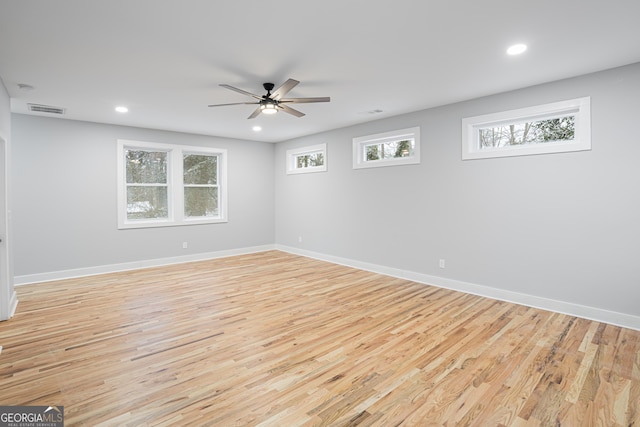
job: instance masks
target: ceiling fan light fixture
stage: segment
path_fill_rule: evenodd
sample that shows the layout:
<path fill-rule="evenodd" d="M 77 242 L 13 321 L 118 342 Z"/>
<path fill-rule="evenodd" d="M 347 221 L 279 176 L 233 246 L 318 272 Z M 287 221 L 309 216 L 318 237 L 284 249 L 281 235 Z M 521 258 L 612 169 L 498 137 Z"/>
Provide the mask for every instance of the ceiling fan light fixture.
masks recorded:
<path fill-rule="evenodd" d="M 265 114 L 275 114 L 277 111 L 276 104 L 268 102 L 265 102 L 260 105 L 261 112 Z"/>

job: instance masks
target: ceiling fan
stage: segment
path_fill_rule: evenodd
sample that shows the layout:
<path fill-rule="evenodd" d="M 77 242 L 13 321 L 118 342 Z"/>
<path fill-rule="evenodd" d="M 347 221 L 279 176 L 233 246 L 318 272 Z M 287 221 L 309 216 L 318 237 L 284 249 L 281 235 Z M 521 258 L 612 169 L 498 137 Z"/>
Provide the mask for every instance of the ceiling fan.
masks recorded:
<path fill-rule="evenodd" d="M 305 114 L 286 105 L 292 103 L 305 103 L 326 102 L 330 102 L 330 97 L 294 98 L 282 98 L 300 82 L 293 79 L 289 79 L 272 93 L 275 86 L 273 83 L 264 83 L 263 86 L 267 93 L 261 96 L 237 88 L 226 84 L 221 84 L 221 86 L 254 98 L 258 102 L 245 102 L 222 104 L 208 105 L 212 107 L 251 104 L 259 106 L 256 109 L 247 119 L 252 119 L 256 117 L 261 113 L 268 114 L 273 114 L 280 110 L 297 117 L 303 117 Z"/>

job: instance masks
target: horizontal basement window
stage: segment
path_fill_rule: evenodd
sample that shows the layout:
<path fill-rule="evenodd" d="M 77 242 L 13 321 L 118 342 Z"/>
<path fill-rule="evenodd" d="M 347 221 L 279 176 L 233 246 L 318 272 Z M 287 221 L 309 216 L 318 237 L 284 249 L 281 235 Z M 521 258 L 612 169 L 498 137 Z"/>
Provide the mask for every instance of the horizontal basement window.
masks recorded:
<path fill-rule="evenodd" d="M 311 173 L 316 172 L 323 172 L 327 170 L 327 166 L 326 143 L 287 150 L 286 154 L 287 174 Z"/>
<path fill-rule="evenodd" d="M 383 133 L 359 137 L 353 139 L 353 169 L 412 164 L 420 164 L 420 127 L 414 127 L 412 128 L 404 129 Z"/>
<path fill-rule="evenodd" d="M 462 119 L 462 160 L 552 153 L 591 150 L 590 121 L 590 97 L 576 99 L 468 118 Z"/>

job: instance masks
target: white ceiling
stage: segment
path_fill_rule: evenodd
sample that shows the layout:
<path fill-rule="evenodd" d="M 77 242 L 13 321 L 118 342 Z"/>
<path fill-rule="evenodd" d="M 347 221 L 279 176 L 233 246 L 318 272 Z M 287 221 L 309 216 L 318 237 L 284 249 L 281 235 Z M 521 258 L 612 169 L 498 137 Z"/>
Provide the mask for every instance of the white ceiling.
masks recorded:
<path fill-rule="evenodd" d="M 10 95 L 12 112 L 27 113 L 27 102 L 66 108 L 65 118 L 273 142 L 596 71 L 640 61 L 640 0 L 341 0 L 306 1 L 294 0 L 179 0 L 0 0 L 0 76 Z M 331 96 L 331 103 L 299 104 L 294 107 L 308 115 L 298 118 L 283 113 L 246 120 L 255 107 L 251 105 L 208 108 L 208 104 L 252 101 L 247 97 L 219 86 L 224 83 L 261 95 L 263 82 L 283 83 L 289 77 L 301 82 L 287 97 Z M 506 47 L 519 41 L 528 44 L 528 52 L 513 58 L 505 54 Z M 125 115 L 113 111 L 116 105 L 127 105 L 131 111 Z M 33 91 L 19 90 L 19 83 L 32 85 Z M 262 132 L 252 132 L 252 125 L 262 125 Z"/>

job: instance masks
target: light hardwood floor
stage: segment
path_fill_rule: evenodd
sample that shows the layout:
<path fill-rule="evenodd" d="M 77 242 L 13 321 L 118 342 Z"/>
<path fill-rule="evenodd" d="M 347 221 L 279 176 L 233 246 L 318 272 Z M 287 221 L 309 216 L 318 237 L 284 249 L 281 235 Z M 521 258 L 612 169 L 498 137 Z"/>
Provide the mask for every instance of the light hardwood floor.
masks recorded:
<path fill-rule="evenodd" d="M 20 303 L 16 317 L 0 324 L 0 405 L 64 405 L 67 426 L 397 426 L 640 426 L 640 332 L 402 280 L 275 251 L 265 253 L 17 287 Z"/>

